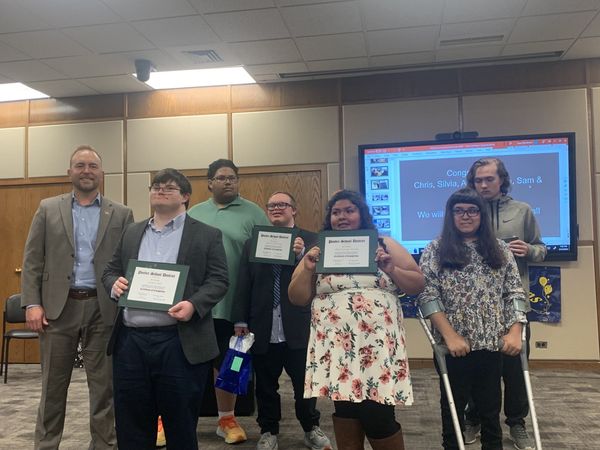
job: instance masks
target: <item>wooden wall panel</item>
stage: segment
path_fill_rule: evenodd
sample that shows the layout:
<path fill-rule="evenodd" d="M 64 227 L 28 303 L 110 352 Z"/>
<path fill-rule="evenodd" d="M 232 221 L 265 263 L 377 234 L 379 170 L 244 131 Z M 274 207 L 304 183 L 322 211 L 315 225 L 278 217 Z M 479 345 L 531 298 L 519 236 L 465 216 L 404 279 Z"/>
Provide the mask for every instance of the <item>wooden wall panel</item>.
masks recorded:
<path fill-rule="evenodd" d="M 270 84 L 240 85 L 231 87 L 231 106 L 233 111 L 239 111 L 276 108 L 281 105 L 281 83 L 272 83 Z"/>
<path fill-rule="evenodd" d="M 229 86 L 219 86 L 202 88 L 165 90 L 149 92 L 132 93 L 127 95 L 127 102 L 128 118 L 168 117 L 173 116 L 180 116 L 228 112 L 230 103 Z"/>
<path fill-rule="evenodd" d="M 12 102 L 0 103 L 0 127 L 13 127 L 26 126 L 28 119 L 28 102 L 22 101 L 18 102 Z"/>
<path fill-rule="evenodd" d="M 270 195 L 276 191 L 288 191 L 296 198 L 298 213 L 296 222 L 299 227 L 314 231 L 321 230 L 324 208 L 322 193 L 325 188 L 322 183 L 326 166 L 321 169 L 305 170 L 291 166 L 289 170 L 281 172 L 272 172 L 265 168 L 263 172 L 240 174 L 240 193 L 243 197 L 256 203 L 264 209 Z M 190 205 L 204 201 L 210 197 L 205 176 L 190 176 L 193 194 L 191 198 Z"/>
<path fill-rule="evenodd" d="M 476 67 L 460 70 L 462 89 L 463 93 L 491 91 L 512 91 L 550 88 L 554 87 L 581 86 L 586 83 L 586 63 L 582 60 L 573 61 L 507 65 L 503 66 L 494 66 Z"/>
<path fill-rule="evenodd" d="M 446 70 L 433 70 L 417 72 L 411 72 L 341 79 L 341 103 L 367 102 L 379 100 L 418 97 L 443 96 L 459 93 L 458 71 L 454 69 Z"/>
<path fill-rule="evenodd" d="M 124 95 L 118 94 L 106 95 L 93 96 L 43 99 L 31 101 L 30 112 L 30 124 L 50 123 L 73 121 L 85 121 L 90 120 L 124 118 Z"/>

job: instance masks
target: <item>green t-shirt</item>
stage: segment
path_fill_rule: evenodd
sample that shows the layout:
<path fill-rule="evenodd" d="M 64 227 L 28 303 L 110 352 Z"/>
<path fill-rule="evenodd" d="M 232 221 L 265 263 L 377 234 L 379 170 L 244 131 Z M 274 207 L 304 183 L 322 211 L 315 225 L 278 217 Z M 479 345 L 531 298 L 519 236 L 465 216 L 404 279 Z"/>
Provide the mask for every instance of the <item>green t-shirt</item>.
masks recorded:
<path fill-rule="evenodd" d="M 221 230 L 223 237 L 223 243 L 227 259 L 229 282 L 229 287 L 226 295 L 212 310 L 213 318 L 222 319 L 232 321 L 234 305 L 234 297 L 236 289 L 240 259 L 244 243 L 252 236 L 252 230 L 255 225 L 269 225 L 270 223 L 264 211 L 256 204 L 239 196 L 223 208 L 219 208 L 212 198 L 196 205 L 188 210 L 188 214 L 193 218 Z"/>

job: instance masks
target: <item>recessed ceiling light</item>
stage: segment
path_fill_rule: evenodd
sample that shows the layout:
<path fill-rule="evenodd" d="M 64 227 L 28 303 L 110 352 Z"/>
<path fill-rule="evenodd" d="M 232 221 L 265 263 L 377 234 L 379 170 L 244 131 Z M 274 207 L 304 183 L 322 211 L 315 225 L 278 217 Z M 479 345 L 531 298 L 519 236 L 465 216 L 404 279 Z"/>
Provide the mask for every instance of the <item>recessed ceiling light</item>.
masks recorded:
<path fill-rule="evenodd" d="M 21 83 L 4 83 L 0 85 L 0 102 L 24 100 L 32 99 L 49 98 L 49 96 L 41 92 L 31 88 Z"/>
<path fill-rule="evenodd" d="M 254 84 L 256 82 L 243 67 L 239 67 L 215 68 L 192 70 L 171 71 L 157 72 L 151 72 L 150 77 L 146 84 L 155 89 L 165 89 L 224 85 L 243 84 Z"/>

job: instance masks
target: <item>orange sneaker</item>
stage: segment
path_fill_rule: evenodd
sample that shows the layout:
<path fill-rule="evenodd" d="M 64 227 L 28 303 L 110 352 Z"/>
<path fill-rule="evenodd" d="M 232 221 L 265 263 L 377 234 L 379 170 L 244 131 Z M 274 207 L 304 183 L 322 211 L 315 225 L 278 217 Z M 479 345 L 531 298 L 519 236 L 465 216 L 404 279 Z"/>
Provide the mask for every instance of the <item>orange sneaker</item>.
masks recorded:
<path fill-rule="evenodd" d="M 162 421 L 161 416 L 158 416 L 158 423 L 157 432 L 156 443 L 156 447 L 165 447 L 166 445 L 166 438 Z"/>
<path fill-rule="evenodd" d="M 237 422 L 235 416 L 230 415 L 222 417 L 218 420 L 218 427 L 216 431 L 216 434 L 224 439 L 226 443 L 230 444 L 234 444 L 243 442 L 247 440 L 247 437 L 245 432 Z"/>

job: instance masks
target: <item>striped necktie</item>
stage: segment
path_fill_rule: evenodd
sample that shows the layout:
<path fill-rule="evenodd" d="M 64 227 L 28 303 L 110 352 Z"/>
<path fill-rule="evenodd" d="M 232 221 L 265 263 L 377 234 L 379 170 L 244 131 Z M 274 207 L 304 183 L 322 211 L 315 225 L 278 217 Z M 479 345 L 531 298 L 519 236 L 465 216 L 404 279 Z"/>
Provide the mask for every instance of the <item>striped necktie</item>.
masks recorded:
<path fill-rule="evenodd" d="M 272 266 L 273 268 L 273 281 L 274 279 L 273 288 L 273 310 L 279 306 L 281 299 L 281 287 L 280 283 L 281 279 L 281 274 L 282 266 L 277 264 Z"/>

